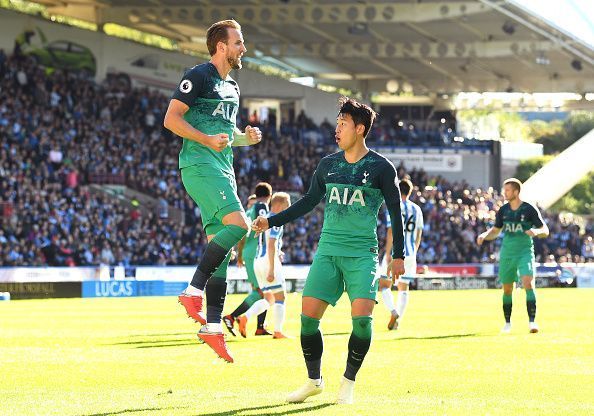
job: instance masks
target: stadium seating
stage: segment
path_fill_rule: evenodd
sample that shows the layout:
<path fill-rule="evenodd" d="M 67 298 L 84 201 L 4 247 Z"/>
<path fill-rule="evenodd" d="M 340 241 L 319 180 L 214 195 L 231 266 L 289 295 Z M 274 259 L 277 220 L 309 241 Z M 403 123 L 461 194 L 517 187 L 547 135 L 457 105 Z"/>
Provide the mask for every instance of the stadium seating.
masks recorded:
<path fill-rule="evenodd" d="M 59 266 L 109 264 L 194 264 L 203 251 L 206 241 L 199 219 L 199 211 L 184 190 L 176 167 L 180 140 L 161 127 L 169 97 L 147 89 L 122 90 L 120 85 L 107 80 L 101 85 L 58 71 L 49 75 L 29 58 L 12 56 L 0 67 L 0 266 L 19 265 L 46 265 Z M 426 224 L 418 262 L 449 263 L 496 261 L 486 247 L 478 248 L 474 242 L 476 235 L 495 219 L 492 209 L 503 203 L 500 195 L 493 189 L 471 189 L 466 183 L 450 183 L 440 177 L 431 177 L 424 171 L 407 171 L 400 165 L 399 177 L 409 175 L 417 188 L 412 199 L 422 207 Z M 306 190 L 319 158 L 335 150 L 332 125 L 328 122 L 316 127 L 303 113 L 294 120 L 285 120 L 279 132 L 264 124 L 265 140 L 257 148 L 236 148 L 235 163 L 240 198 L 245 201 L 255 183 L 261 180 L 270 181 L 275 189 L 300 193 Z M 537 261 L 566 260 L 594 261 L 591 225 L 584 228 L 572 223 L 562 223 L 558 216 L 545 214 L 552 238 L 536 242 Z M 156 212 L 143 213 L 90 193 L 89 184 L 121 184 L 151 195 L 183 213 L 184 223 L 174 222 Z M 321 230 L 323 211 L 321 205 L 310 215 L 286 226 L 285 262 L 294 264 L 311 262 Z M 409 128 L 398 129 L 380 122 L 370 135 L 370 145 L 449 145 L 452 133 L 437 127 L 432 131 Z M 378 235 L 383 243 L 385 226 L 378 223 Z"/>

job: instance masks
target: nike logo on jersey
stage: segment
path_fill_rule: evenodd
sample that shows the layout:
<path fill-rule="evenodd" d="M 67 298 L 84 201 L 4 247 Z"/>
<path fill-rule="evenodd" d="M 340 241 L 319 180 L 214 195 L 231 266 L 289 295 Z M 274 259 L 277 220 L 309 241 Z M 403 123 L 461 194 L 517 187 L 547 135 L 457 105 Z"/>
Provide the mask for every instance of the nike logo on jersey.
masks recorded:
<path fill-rule="evenodd" d="M 335 174 L 338 172 L 331 172 L 333 173 L 328 173 L 327 176 L 330 176 Z"/>

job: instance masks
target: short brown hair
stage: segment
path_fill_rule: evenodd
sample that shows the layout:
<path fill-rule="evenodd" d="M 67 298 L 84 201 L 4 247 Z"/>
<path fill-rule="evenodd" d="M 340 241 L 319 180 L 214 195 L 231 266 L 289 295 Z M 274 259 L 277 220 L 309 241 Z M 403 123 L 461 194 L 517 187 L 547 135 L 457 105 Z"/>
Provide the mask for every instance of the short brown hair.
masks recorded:
<path fill-rule="evenodd" d="M 505 180 L 503 185 L 506 186 L 504 185 L 510 184 L 512 187 L 513 188 L 519 192 L 521 192 L 522 184 L 522 183 L 519 179 L 515 178 L 510 178 L 506 180 Z"/>
<path fill-rule="evenodd" d="M 364 139 L 366 137 L 377 115 L 377 113 L 370 107 L 351 98 L 342 96 L 338 101 L 339 111 L 339 115 L 349 114 L 352 118 L 355 125 L 361 124 L 365 127 L 363 135 Z"/>
<path fill-rule="evenodd" d="M 209 53 L 212 57 L 217 52 L 217 46 L 218 42 L 226 43 L 228 39 L 228 29 L 236 29 L 241 31 L 241 27 L 238 22 L 232 19 L 217 22 L 210 26 L 207 32 L 206 38 L 206 42 Z"/>

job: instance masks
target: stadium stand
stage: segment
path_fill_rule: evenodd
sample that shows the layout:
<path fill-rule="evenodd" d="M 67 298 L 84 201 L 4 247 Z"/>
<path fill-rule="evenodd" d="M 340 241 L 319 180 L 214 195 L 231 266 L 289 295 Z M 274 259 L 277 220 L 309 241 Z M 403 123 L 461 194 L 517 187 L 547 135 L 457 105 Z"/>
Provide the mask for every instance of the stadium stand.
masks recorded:
<path fill-rule="evenodd" d="M 200 212 L 184 191 L 177 170 L 177 158 L 180 142 L 160 126 L 169 97 L 147 89 L 123 90 L 119 84 L 108 79 L 101 85 L 74 75 L 57 71 L 49 75 L 30 58 L 18 55 L 7 56 L 1 53 L 0 65 L 0 266 L 22 265 L 35 266 L 43 265 L 62 266 L 108 264 L 137 265 L 194 264 L 204 248 L 206 241 L 198 216 Z M 424 236 L 419 255 L 419 263 L 494 262 L 496 257 L 474 243 L 477 234 L 494 220 L 493 208 L 503 203 L 499 193 L 492 189 L 472 189 L 467 183 L 451 183 L 440 177 L 433 177 L 422 171 L 408 171 L 399 165 L 399 177 L 410 176 L 417 189 L 411 198 L 423 208 L 425 219 Z M 266 138 L 257 148 L 238 148 L 234 156 L 241 200 L 246 199 L 254 183 L 260 180 L 270 181 L 275 189 L 301 193 L 306 189 L 319 159 L 334 150 L 333 125 L 327 121 L 317 127 L 303 112 L 293 120 L 284 120 L 278 133 L 271 125 L 261 125 Z M 536 243 L 537 261 L 594 261 L 593 225 L 580 226 L 554 215 L 545 215 L 552 237 Z M 450 146 L 453 132 L 439 125 L 422 129 L 407 121 L 400 130 L 382 121 L 371 133 L 371 145 L 419 145 Z M 311 263 L 321 228 L 323 211 L 320 206 L 310 215 L 286 226 L 285 263 Z M 121 184 L 150 195 L 160 202 L 155 210 L 144 211 L 90 192 L 90 184 Z M 181 211 L 184 221 L 174 221 L 168 217 L 168 207 Z M 378 234 L 382 242 L 385 236 L 385 226 L 378 223 Z M 244 125 L 251 121 L 246 118 L 239 123 Z"/>

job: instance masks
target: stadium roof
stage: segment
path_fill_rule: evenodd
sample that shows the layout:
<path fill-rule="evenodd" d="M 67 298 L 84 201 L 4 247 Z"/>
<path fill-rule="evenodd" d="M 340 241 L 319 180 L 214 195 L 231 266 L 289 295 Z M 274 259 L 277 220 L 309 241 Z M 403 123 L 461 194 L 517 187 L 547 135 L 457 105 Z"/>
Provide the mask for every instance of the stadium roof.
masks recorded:
<path fill-rule="evenodd" d="M 250 57 L 291 70 L 300 76 L 311 76 L 317 82 L 353 89 L 364 93 L 412 89 L 417 94 L 469 91 L 572 92 L 581 93 L 594 91 L 594 47 L 573 34 L 538 16 L 517 1 L 481 0 L 442 1 L 438 0 L 384 0 L 370 1 L 336 0 L 319 1 L 305 0 L 219 0 L 215 1 L 167 0 L 44 0 L 36 2 L 46 5 L 51 13 L 69 16 L 101 24 L 114 23 L 175 39 L 182 48 L 205 52 L 205 30 L 212 22 L 226 18 L 234 18 L 241 23 Z"/>

